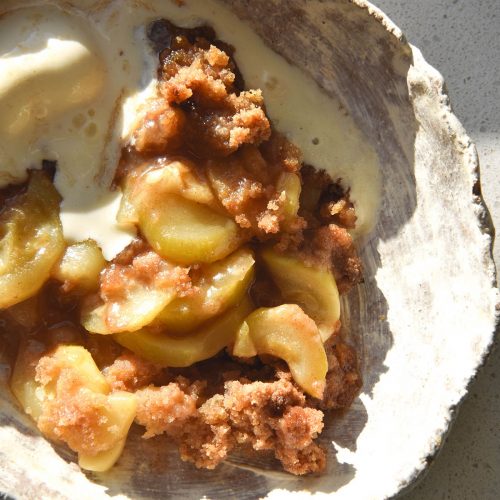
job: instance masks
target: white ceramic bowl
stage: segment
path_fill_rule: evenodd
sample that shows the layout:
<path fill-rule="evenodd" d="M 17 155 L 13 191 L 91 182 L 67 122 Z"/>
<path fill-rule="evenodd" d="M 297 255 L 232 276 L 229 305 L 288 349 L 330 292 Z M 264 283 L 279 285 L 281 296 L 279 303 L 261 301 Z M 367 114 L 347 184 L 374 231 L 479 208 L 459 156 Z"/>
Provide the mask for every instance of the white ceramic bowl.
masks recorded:
<path fill-rule="evenodd" d="M 437 451 L 469 383 L 486 356 L 495 331 L 498 298 L 491 252 L 493 228 L 480 194 L 478 160 L 475 148 L 451 111 L 443 80 L 384 14 L 364 0 L 224 0 L 240 17 L 245 18 L 272 48 L 313 77 L 329 93 L 336 94 L 377 151 L 382 163 L 383 197 L 379 223 L 361 251 L 366 270 L 365 282 L 344 301 L 344 317 L 361 354 L 364 385 L 360 396 L 349 411 L 329 417 L 321 441 L 330 449 L 328 471 L 320 477 L 296 478 L 279 471 L 275 464 L 251 457 L 236 456 L 215 471 L 199 471 L 180 461 L 165 439 L 142 442 L 138 433 L 133 434 L 125 456 L 111 474 L 85 476 L 72 461 L 74 455 L 43 440 L 26 417 L 19 413 L 6 390 L 0 394 L 0 490 L 10 491 L 20 498 L 99 498 L 118 495 L 133 498 L 241 498 L 300 498 L 320 492 L 337 499 L 379 499 L 393 496 L 417 477 Z"/>

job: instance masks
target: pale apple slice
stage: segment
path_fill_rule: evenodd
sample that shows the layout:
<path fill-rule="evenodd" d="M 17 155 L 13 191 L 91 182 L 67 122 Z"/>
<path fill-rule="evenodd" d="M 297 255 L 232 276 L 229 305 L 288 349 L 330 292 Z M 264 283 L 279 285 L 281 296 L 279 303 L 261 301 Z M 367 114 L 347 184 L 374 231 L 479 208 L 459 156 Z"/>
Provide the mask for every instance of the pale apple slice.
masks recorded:
<path fill-rule="evenodd" d="M 197 263 L 210 263 L 226 257 L 240 246 L 241 240 L 238 227 L 233 220 L 212 210 L 206 206 L 186 199 L 178 195 L 169 194 L 148 210 L 144 210 L 142 206 L 138 208 L 139 216 L 139 227 L 149 243 L 163 258 L 179 263 L 189 265 Z"/>
<path fill-rule="evenodd" d="M 247 292 L 254 276 L 254 266 L 255 262 L 252 251 L 246 247 L 239 250 L 222 260 L 202 267 L 193 281 L 193 287 L 194 293 L 185 297 L 178 297 L 165 307 L 157 318 L 165 327 L 167 331 L 177 334 L 185 334 L 193 330 L 209 319 L 218 315 L 239 303 Z"/>
<path fill-rule="evenodd" d="M 298 304 L 317 324 L 323 341 L 327 340 L 335 330 L 338 321 L 340 317 L 340 300 L 335 278 L 330 270 L 307 266 L 298 258 L 277 253 L 269 247 L 261 251 L 261 256 L 273 280 L 279 288 L 285 302 Z"/>
<path fill-rule="evenodd" d="M 233 349 L 233 355 L 241 357 L 250 357 L 253 353 L 270 355 L 275 356 L 286 361 L 295 382 L 305 391 L 313 397 L 321 398 L 324 392 L 326 375 L 328 368 L 327 358 L 321 337 L 314 321 L 296 304 L 286 304 L 273 308 L 262 308 L 258 309 L 248 316 L 239 331 Z"/>
<path fill-rule="evenodd" d="M 153 333 L 146 328 L 138 332 L 130 333 L 122 333 L 114 335 L 114 339 L 120 344 L 144 358 L 165 367 L 186 367 L 203 360 L 211 358 L 223 349 L 234 342 L 235 337 L 246 316 L 252 311 L 253 306 L 249 299 L 245 298 L 242 303 L 226 312 L 212 321 L 204 325 L 193 333 L 183 337 L 176 337 L 163 333 Z"/>
<path fill-rule="evenodd" d="M 102 251 L 94 240 L 89 239 L 84 241 L 76 243 L 66 248 L 66 250 L 60 261 L 54 267 L 51 274 L 54 278 L 64 283 L 68 290 L 75 290 L 79 292 L 90 292 L 99 289 L 99 276 L 106 264 Z"/>
<path fill-rule="evenodd" d="M 6 205 L 0 214 L 0 309 L 6 308 L 23 301 L 35 295 L 49 278 L 51 269 L 61 256 L 66 246 L 63 235 L 59 214 L 60 197 L 53 185 L 44 173 L 40 171 L 33 171 L 31 175 L 28 187 L 25 193 L 18 196 L 13 202 Z"/>

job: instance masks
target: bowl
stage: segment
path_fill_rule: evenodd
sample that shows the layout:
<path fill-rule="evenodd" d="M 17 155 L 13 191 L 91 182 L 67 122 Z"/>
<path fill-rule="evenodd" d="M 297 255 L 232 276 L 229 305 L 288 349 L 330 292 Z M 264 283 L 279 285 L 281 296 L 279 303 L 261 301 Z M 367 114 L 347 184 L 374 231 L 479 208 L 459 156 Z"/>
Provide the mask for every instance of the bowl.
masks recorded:
<path fill-rule="evenodd" d="M 365 0 L 252 0 L 224 0 L 228 7 L 251 26 L 270 47 L 310 76 L 329 94 L 337 97 L 378 154 L 382 189 L 379 218 L 372 232 L 359 242 L 366 278 L 343 302 L 343 320 L 360 354 L 364 384 L 360 396 L 349 410 L 328 416 L 321 441 L 329 450 L 328 470 L 321 476 L 298 478 L 281 472 L 274 462 L 247 455 L 236 455 L 214 471 L 200 471 L 180 461 L 166 439 L 142 442 L 139 432 L 133 432 L 122 459 L 112 472 L 104 474 L 82 473 L 75 464 L 72 452 L 45 442 L 29 419 L 20 412 L 6 387 L 0 394 L 0 489 L 21 498 L 106 498 L 119 495 L 125 498 L 262 498 L 305 498 L 321 492 L 332 498 L 390 498 L 409 485 L 423 472 L 441 444 L 472 378 L 485 359 L 494 336 L 499 299 L 491 251 L 494 229 L 481 196 L 478 157 L 473 144 L 452 112 L 442 76 L 426 62 L 418 49 L 409 45 L 400 30 L 379 10 Z M 8 382 L 8 368 L 2 367 L 1 384 Z"/>

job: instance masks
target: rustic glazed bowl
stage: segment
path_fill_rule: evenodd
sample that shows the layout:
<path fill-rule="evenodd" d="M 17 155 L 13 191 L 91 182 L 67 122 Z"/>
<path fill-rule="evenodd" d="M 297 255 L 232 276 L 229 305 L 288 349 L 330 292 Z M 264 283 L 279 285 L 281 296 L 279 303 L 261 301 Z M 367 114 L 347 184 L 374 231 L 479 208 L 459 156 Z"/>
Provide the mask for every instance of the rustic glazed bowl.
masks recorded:
<path fill-rule="evenodd" d="M 381 211 L 377 225 L 361 251 L 366 270 L 366 280 L 344 302 L 344 318 L 361 355 L 364 384 L 361 394 L 349 411 L 327 417 L 326 428 L 321 439 L 329 451 L 329 469 L 320 477 L 297 478 L 281 472 L 274 462 L 238 455 L 214 471 L 200 471 L 180 462 L 166 440 L 141 441 L 139 432 L 133 432 L 124 455 L 112 473 L 85 474 L 74 464 L 74 456 L 64 448 L 56 448 L 41 437 L 29 419 L 20 413 L 6 389 L 0 392 L 0 489 L 21 498 L 102 498 L 119 495 L 130 498 L 259 498 L 301 498 L 318 493 L 334 498 L 389 498 L 412 482 L 426 467 L 430 457 L 436 453 L 472 377 L 485 358 L 495 333 L 497 295 L 491 251 L 493 228 L 481 197 L 476 149 L 451 111 L 441 75 L 426 63 L 419 51 L 408 44 L 399 29 L 381 12 L 364 0 L 252 0 L 227 0 L 223 2 L 254 27 L 255 31 L 277 52 L 311 75 L 326 92 L 337 96 L 376 149 L 380 159 L 383 189 Z"/>

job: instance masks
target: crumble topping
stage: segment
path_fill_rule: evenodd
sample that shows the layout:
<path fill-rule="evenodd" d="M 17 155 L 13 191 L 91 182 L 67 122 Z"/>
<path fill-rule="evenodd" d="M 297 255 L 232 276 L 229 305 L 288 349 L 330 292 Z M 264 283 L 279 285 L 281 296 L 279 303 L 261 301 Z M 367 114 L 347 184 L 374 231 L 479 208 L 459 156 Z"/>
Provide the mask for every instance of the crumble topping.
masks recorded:
<path fill-rule="evenodd" d="M 256 257 L 254 274 L 231 272 L 227 283 L 229 300 L 222 292 L 212 315 L 207 307 L 208 319 L 194 329 L 185 328 L 186 300 L 200 292 L 192 282 L 221 279 L 222 273 L 207 272 L 213 261 L 192 262 L 188 265 L 168 260 L 172 234 L 181 242 L 181 251 L 189 255 L 194 245 L 174 223 L 150 234 L 169 243 L 154 249 L 134 211 L 126 213 L 139 227 L 139 237 L 99 272 L 99 290 L 81 299 L 63 286 L 56 289 L 50 281 L 37 296 L 46 312 L 27 318 L 7 309 L 9 329 L 30 324 L 27 334 L 37 339 L 37 349 L 20 349 L 16 384 L 35 384 L 43 394 L 37 425 L 48 438 L 67 443 L 75 451 L 92 456 L 110 449 L 127 436 L 106 409 L 112 396 L 122 392 L 133 396 L 135 423 L 143 427 L 145 440 L 166 433 L 178 447 L 181 458 L 201 468 L 213 469 L 238 446 L 272 452 L 286 471 L 299 475 L 323 471 L 326 463 L 326 451 L 315 442 L 323 428 L 324 411 L 349 407 L 362 386 L 356 353 L 341 334 L 338 318 L 324 343 L 313 318 L 303 313 L 324 350 L 325 374 L 317 385 L 325 388 L 321 398 L 313 398 L 294 378 L 279 352 L 258 353 L 248 325 L 239 321 L 229 343 L 214 357 L 189 366 L 157 363 L 162 349 L 189 351 L 189 338 L 207 331 L 216 336 L 235 326 L 231 323 L 214 323 L 235 312 L 245 300 L 256 308 L 284 305 L 283 294 L 261 260 L 259 249 L 271 247 L 279 255 L 291 256 L 312 269 L 321 269 L 335 284 L 342 295 L 362 280 L 362 266 L 349 231 L 356 226 L 355 209 L 342 183 L 304 163 L 299 149 L 273 128 L 266 115 L 261 90 L 245 90 L 230 47 L 217 40 L 211 28 L 180 29 L 165 21 L 156 21 L 148 32 L 160 54 L 158 95 L 146 104 L 130 144 L 124 150 L 115 182 L 125 192 L 132 186 L 129 203 L 150 198 L 141 182 L 154 170 L 172 175 L 153 201 L 159 203 L 170 196 L 184 197 L 177 214 L 192 213 L 210 223 L 217 219 L 223 231 L 237 231 L 237 241 Z M 86 349 L 93 361 L 86 368 L 54 355 L 54 348 L 69 343 Z M 140 356 L 121 347 L 115 333 L 144 335 L 147 355 Z M 69 325 L 71 342 L 52 336 L 50 343 L 39 331 L 62 321 Z M 15 203 L 17 193 L 11 189 L 0 193 L 3 204 Z M 142 323 L 134 322 L 154 300 L 159 304 Z M 237 357 L 232 353 L 237 338 L 250 355 Z M 91 310 L 91 320 L 79 322 L 78 312 Z M 88 373 L 95 374 L 97 387 L 89 386 Z M 160 319 L 166 310 L 169 315 L 169 329 Z M 208 233 L 203 244 L 215 237 Z"/>

